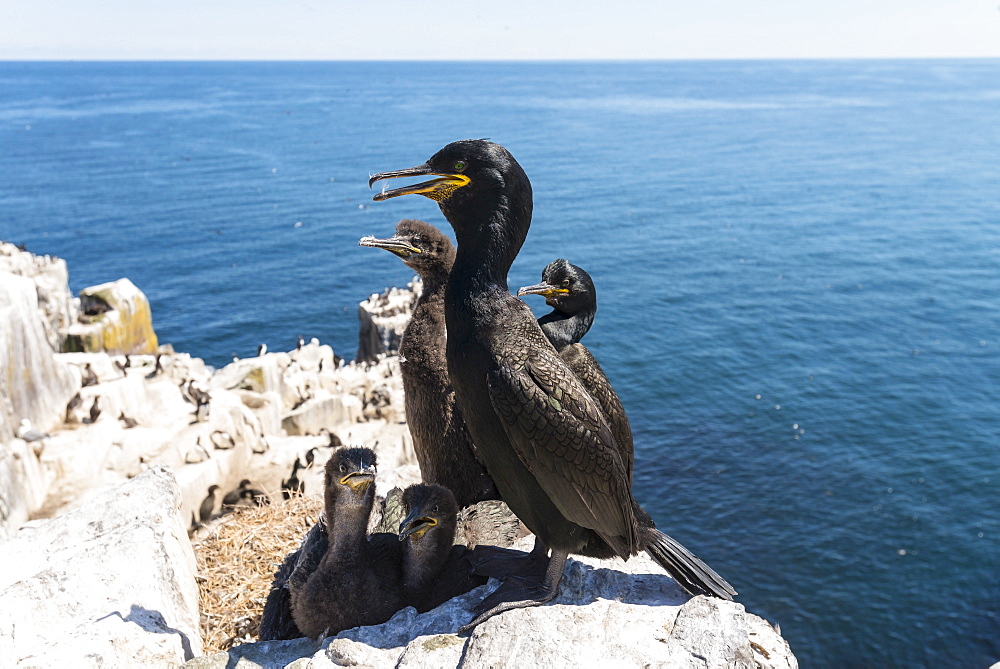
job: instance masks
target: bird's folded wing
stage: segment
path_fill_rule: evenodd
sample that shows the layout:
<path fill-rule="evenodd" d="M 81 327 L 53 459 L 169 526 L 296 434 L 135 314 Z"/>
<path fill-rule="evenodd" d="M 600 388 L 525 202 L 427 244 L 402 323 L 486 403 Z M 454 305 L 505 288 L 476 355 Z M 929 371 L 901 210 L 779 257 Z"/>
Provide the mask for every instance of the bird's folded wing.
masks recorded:
<path fill-rule="evenodd" d="M 628 419 L 620 400 L 607 378 L 598 362 L 587 348 L 582 343 L 576 343 L 569 346 L 562 352 L 561 356 L 570 368 L 577 376 L 593 398 L 600 405 L 612 431 L 619 449 L 619 454 L 625 465 L 629 480 L 632 476 L 633 454 L 633 439 Z"/>
<path fill-rule="evenodd" d="M 626 556 L 635 552 L 636 533 L 630 493 L 624 467 L 612 434 L 597 405 L 554 351 L 530 352 L 523 367 L 517 368 L 502 363 L 490 376 L 488 383 L 491 400 L 519 457 L 566 518 L 601 535 L 618 553 Z"/>

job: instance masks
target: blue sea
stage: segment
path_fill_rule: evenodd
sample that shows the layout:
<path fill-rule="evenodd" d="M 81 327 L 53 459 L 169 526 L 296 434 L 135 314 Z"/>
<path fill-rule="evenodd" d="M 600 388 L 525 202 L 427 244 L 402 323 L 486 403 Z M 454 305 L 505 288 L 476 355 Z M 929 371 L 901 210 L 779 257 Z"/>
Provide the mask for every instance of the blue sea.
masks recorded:
<path fill-rule="evenodd" d="M 317 337 L 347 359 L 355 356 L 358 301 L 412 276 L 393 255 L 356 245 L 361 235 L 390 235 L 398 218 L 416 217 L 447 227 L 435 203 L 415 196 L 375 204 L 366 181 L 371 173 L 419 164 L 450 140 L 487 137 L 508 147 L 531 177 L 536 200 L 533 227 L 509 277 L 511 288 L 538 282 L 543 265 L 560 256 L 589 270 L 598 287 L 600 310 L 587 342 L 618 389 L 636 434 L 635 494 L 664 530 L 691 548 L 734 584 L 748 610 L 778 624 L 803 667 L 987 667 L 1000 655 L 1000 60 L 567 63 L 0 63 L 0 237 L 68 260 L 73 290 L 127 276 L 149 295 L 160 340 L 219 366 L 265 342 L 273 350 L 292 348 L 298 335 Z"/>

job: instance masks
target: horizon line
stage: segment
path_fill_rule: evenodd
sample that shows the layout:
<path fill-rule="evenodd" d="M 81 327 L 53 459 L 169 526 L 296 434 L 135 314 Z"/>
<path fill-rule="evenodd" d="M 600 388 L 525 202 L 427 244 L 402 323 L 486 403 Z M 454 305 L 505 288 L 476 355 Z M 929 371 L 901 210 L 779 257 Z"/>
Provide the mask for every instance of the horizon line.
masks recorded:
<path fill-rule="evenodd" d="M 0 63 L 41 63 L 45 62 L 60 63 L 83 62 L 87 63 L 106 62 L 136 63 L 145 62 L 170 63 L 200 62 L 229 63 L 245 62 L 272 63 L 282 62 L 349 63 L 550 63 L 608 63 L 697 62 L 776 61 L 886 61 L 973 60 L 1000 60 L 1000 54 L 991 56 L 951 55 L 847 56 L 734 56 L 648 57 L 568 58 L 480 58 L 458 59 L 416 58 L 341 58 L 281 57 L 274 58 L 238 57 L 229 58 L 143 57 L 45 57 L 25 58 L 0 56 Z"/>

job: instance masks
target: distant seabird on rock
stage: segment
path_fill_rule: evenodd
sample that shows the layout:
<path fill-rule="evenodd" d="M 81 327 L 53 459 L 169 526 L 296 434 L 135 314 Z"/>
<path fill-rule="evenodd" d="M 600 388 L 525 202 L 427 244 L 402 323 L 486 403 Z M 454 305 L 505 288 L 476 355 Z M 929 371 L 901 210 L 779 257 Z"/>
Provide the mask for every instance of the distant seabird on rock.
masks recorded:
<path fill-rule="evenodd" d="M 65 417 L 65 422 L 70 423 L 75 423 L 77 420 L 73 412 L 82 405 L 82 398 L 79 392 L 68 402 Z"/>
<path fill-rule="evenodd" d="M 121 412 L 118 420 L 124 424 L 125 429 L 130 429 L 136 427 L 139 423 L 134 419 L 125 415 L 124 412 Z"/>
<path fill-rule="evenodd" d="M 252 488 L 250 479 L 243 479 L 240 483 L 238 487 L 228 492 L 223 498 L 222 505 L 224 509 L 231 509 L 236 506 L 262 506 L 270 503 L 265 492 L 261 490 Z"/>
<path fill-rule="evenodd" d="M 95 385 L 99 382 L 98 377 L 89 363 L 85 363 L 82 372 L 82 386 L 85 387 Z"/>
<path fill-rule="evenodd" d="M 91 424 L 95 423 L 98 419 L 101 413 L 101 408 L 99 405 L 99 397 L 95 397 L 94 401 L 90 409 L 89 414 L 90 422 Z"/>
<path fill-rule="evenodd" d="M 154 370 L 145 377 L 148 379 L 156 378 L 155 377 L 164 371 L 161 363 L 162 354 L 158 353 L 155 358 L 155 365 Z"/>
<path fill-rule="evenodd" d="M 20 421 L 20 426 L 17 432 L 18 438 L 19 438 L 26 442 L 35 442 L 49 437 L 49 435 L 40 431 L 33 427 L 29 419 L 25 418 Z"/>
<path fill-rule="evenodd" d="M 238 487 L 226 493 L 222 502 L 223 507 L 229 507 L 234 506 L 239 502 L 242 492 L 251 485 L 251 481 L 248 479 L 243 479 L 240 483 Z"/>
<path fill-rule="evenodd" d="M 207 496 L 200 505 L 199 514 L 201 522 L 204 523 L 211 519 L 214 510 L 216 493 L 220 486 L 214 484 L 209 487 Z"/>
<path fill-rule="evenodd" d="M 299 335 L 298 334 L 297 341 L 297 350 L 301 350 L 301 349 L 305 344 L 305 340 L 303 336 Z"/>
<path fill-rule="evenodd" d="M 267 348 L 266 343 L 262 343 L 258 346 L 256 355 L 259 357 L 265 355 L 267 351 Z"/>
<path fill-rule="evenodd" d="M 219 450 L 228 450 L 235 447 L 236 443 L 231 434 L 225 431 L 217 430 L 210 434 L 210 439 L 214 447 Z"/>
<path fill-rule="evenodd" d="M 284 499 L 290 499 L 295 494 L 301 495 L 305 493 L 305 483 L 298 478 L 297 473 L 302 467 L 300 460 L 296 457 L 293 467 L 291 475 L 288 480 L 282 480 L 282 494 Z"/>
<path fill-rule="evenodd" d="M 306 452 L 305 456 L 306 464 L 305 468 L 308 469 L 312 467 L 314 463 L 317 450 L 317 447 L 313 447 Z"/>
<path fill-rule="evenodd" d="M 262 506 L 270 504 L 270 500 L 265 492 L 259 489 L 251 488 L 247 488 L 242 491 L 241 496 L 240 505 L 247 506 Z"/>

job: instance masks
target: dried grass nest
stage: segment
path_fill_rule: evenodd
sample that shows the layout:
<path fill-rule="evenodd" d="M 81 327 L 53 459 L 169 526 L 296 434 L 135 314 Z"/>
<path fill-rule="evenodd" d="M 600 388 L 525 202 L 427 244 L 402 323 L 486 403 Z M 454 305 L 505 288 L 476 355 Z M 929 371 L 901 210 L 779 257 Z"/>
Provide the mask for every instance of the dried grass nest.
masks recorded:
<path fill-rule="evenodd" d="M 261 616 L 274 574 L 286 556 L 298 548 L 304 535 L 316 522 L 322 509 L 322 500 L 317 497 L 295 495 L 290 499 L 258 507 L 239 506 L 213 522 L 206 537 L 193 543 L 198 569 L 200 623 L 205 654 L 212 653 L 257 640 Z"/>

